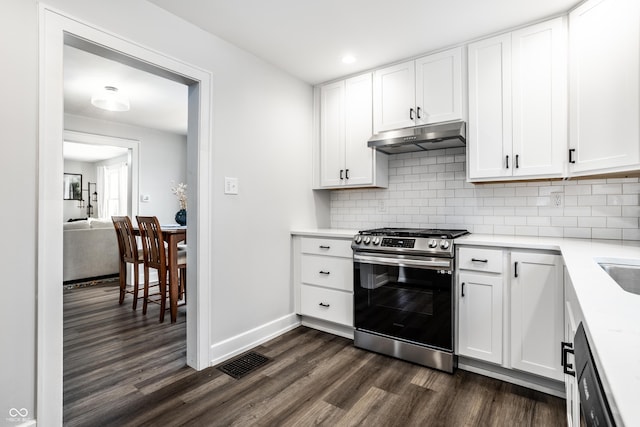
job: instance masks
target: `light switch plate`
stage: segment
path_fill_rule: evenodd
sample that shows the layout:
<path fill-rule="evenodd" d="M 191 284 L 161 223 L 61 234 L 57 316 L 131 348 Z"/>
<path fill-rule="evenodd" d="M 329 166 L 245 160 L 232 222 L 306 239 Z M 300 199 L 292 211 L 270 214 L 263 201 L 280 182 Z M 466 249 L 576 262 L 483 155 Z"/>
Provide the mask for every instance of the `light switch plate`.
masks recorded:
<path fill-rule="evenodd" d="M 150 195 L 146 194 L 142 194 L 140 198 L 141 198 L 141 202 L 146 203 L 150 202 Z"/>
<path fill-rule="evenodd" d="M 238 178 L 234 177 L 225 177 L 225 188 L 224 192 L 225 194 L 236 195 L 238 194 Z"/>

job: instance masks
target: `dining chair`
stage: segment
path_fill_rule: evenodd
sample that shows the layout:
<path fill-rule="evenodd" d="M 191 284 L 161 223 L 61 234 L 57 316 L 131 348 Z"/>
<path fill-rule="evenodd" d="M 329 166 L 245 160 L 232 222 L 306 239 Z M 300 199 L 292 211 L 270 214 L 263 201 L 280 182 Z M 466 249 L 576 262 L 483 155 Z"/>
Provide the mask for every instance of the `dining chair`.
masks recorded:
<path fill-rule="evenodd" d="M 133 310 L 137 310 L 137 302 L 139 298 L 139 265 L 143 263 L 143 251 L 139 249 L 131 220 L 128 216 L 111 216 L 116 233 L 118 242 L 120 263 L 119 261 L 119 281 L 120 289 L 119 304 L 123 303 L 126 293 L 133 294 L 133 302 L 132 306 Z M 126 282 L 127 270 L 127 264 L 133 264 L 133 290 L 128 290 Z"/>
<path fill-rule="evenodd" d="M 143 314 L 146 314 L 147 306 L 148 302 L 156 303 L 160 303 L 160 322 L 164 322 L 164 316 L 166 308 L 167 288 L 169 282 L 167 249 L 165 245 L 161 227 L 157 217 L 153 216 L 136 216 L 142 241 L 143 253 L 144 275 L 144 289 Z M 178 286 L 178 295 L 185 294 L 186 288 L 186 249 L 178 250 L 178 256 L 177 260 L 179 277 Z M 154 269 L 158 271 L 159 299 L 150 298 L 148 293 L 149 285 L 149 269 Z"/>

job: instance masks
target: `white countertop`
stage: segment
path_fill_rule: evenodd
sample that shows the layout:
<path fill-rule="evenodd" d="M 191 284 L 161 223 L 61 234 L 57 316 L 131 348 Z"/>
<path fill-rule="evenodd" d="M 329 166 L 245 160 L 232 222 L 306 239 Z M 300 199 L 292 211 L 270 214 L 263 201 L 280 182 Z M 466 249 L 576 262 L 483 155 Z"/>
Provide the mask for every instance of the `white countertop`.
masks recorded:
<path fill-rule="evenodd" d="M 341 229 L 330 229 L 327 228 L 323 229 L 297 229 L 291 231 L 291 235 L 295 235 L 317 237 L 324 237 L 353 238 L 358 232 L 357 230 Z"/>
<path fill-rule="evenodd" d="M 632 294 L 621 289 L 598 264 L 599 261 L 628 259 L 636 263 L 640 262 L 640 242 L 628 242 L 604 240 L 573 239 L 472 234 L 456 239 L 456 244 L 508 248 L 531 249 L 559 251 L 562 255 L 576 293 L 584 319 L 586 329 L 599 373 L 616 418 L 628 426 L 640 425 L 640 406 L 637 395 L 640 385 L 640 295 Z M 291 235 L 318 236 L 349 238 L 358 233 L 354 230 L 332 229 L 292 230 Z"/>

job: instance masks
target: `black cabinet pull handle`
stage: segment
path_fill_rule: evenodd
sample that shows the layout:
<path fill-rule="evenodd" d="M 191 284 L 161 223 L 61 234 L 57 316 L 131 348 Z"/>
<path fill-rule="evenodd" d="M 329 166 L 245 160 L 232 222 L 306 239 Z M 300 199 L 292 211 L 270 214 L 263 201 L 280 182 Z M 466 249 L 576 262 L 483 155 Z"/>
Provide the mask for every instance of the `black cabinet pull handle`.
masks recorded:
<path fill-rule="evenodd" d="M 319 248 L 322 249 L 328 249 L 326 250 L 330 249 L 330 246 L 320 245 Z"/>
<path fill-rule="evenodd" d="M 343 180 L 344 179 L 343 174 L 343 173 L 344 172 L 342 168 L 340 171 L 340 180 Z"/>
<path fill-rule="evenodd" d="M 414 115 L 414 109 L 412 108 L 410 108 L 410 115 L 409 113 L 410 120 L 414 120 L 413 113 Z"/>
<path fill-rule="evenodd" d="M 519 168 L 519 156 L 518 153 L 515 157 L 515 168 Z"/>
<path fill-rule="evenodd" d="M 320 301 L 319 306 L 327 308 L 330 307 L 330 304 L 326 304 L 322 302 L 321 303 Z"/>
<path fill-rule="evenodd" d="M 506 155 L 506 169 L 509 169 L 509 155 Z"/>
<path fill-rule="evenodd" d="M 471 261 L 473 262 L 477 262 L 486 263 L 489 261 L 486 259 L 480 259 L 472 258 Z"/>
<path fill-rule="evenodd" d="M 462 282 L 461 287 L 461 297 L 465 297 L 464 289 L 465 285 L 465 282 Z"/>
<path fill-rule="evenodd" d="M 569 149 L 569 163 L 575 164 L 575 159 L 573 159 L 573 154 L 575 153 L 575 149 Z"/>
<path fill-rule="evenodd" d="M 421 115 L 420 114 L 421 108 L 419 107 L 417 107 L 417 118 L 420 119 L 421 119 Z"/>
<path fill-rule="evenodd" d="M 514 277 L 518 278 L 518 262 L 515 262 L 514 265 Z"/>
<path fill-rule="evenodd" d="M 346 169 L 345 172 L 345 177 L 348 181 L 349 177 L 349 169 Z"/>
<path fill-rule="evenodd" d="M 331 273 L 327 271 L 319 271 L 319 274 L 328 275 Z"/>
<path fill-rule="evenodd" d="M 561 342 L 561 363 L 563 367 L 563 372 L 568 375 L 576 376 L 575 370 L 569 370 L 573 368 L 573 364 L 568 363 L 567 358 L 567 354 L 575 354 L 574 352 L 572 343 L 565 342 Z"/>

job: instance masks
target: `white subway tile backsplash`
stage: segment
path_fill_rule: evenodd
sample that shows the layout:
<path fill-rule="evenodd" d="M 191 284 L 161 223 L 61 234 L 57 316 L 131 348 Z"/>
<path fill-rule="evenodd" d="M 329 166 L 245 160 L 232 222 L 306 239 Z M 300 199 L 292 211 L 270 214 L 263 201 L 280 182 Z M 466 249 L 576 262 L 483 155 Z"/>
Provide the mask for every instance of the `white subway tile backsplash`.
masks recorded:
<path fill-rule="evenodd" d="M 539 236 L 546 237 L 564 237 L 564 229 L 561 227 L 539 227 Z"/>
<path fill-rule="evenodd" d="M 601 239 L 622 239 L 622 230 L 614 228 L 594 228 L 592 231 L 592 238 Z"/>
<path fill-rule="evenodd" d="M 597 194 L 622 194 L 622 184 L 596 184 L 592 186 L 592 194 L 596 195 Z"/>
<path fill-rule="evenodd" d="M 360 189 L 333 191 L 331 195 L 331 226 L 335 228 L 362 229 L 386 226 L 411 227 L 467 228 L 472 233 L 583 238 L 640 240 L 640 178 L 584 179 L 473 184 L 466 181 L 466 156 L 464 148 L 451 149 L 402 154 L 389 156 L 389 189 Z M 562 193 L 562 207 L 551 206 L 551 193 Z"/>
<path fill-rule="evenodd" d="M 591 232 L 591 228 L 579 228 L 567 227 L 565 228 L 564 229 L 564 237 L 573 238 L 590 238 L 592 237 Z"/>
<path fill-rule="evenodd" d="M 605 217 L 581 217 L 579 218 L 578 219 L 578 226 L 581 227 L 601 227 L 599 228 L 607 227 L 607 218 Z"/>

